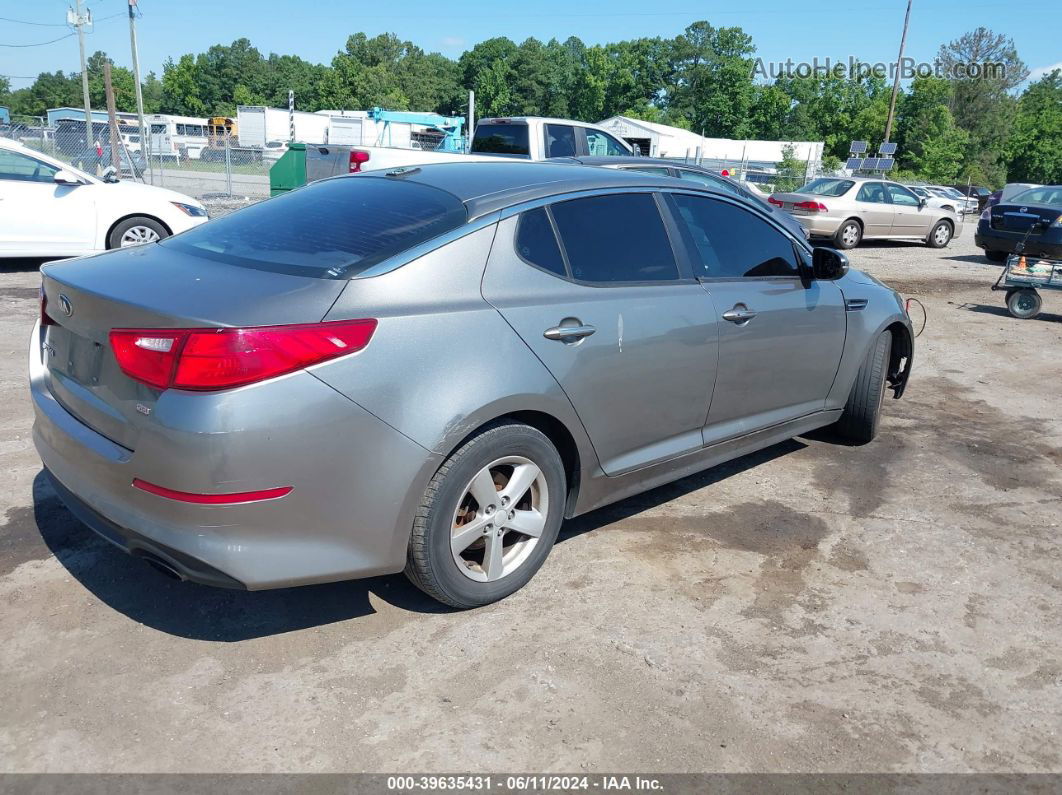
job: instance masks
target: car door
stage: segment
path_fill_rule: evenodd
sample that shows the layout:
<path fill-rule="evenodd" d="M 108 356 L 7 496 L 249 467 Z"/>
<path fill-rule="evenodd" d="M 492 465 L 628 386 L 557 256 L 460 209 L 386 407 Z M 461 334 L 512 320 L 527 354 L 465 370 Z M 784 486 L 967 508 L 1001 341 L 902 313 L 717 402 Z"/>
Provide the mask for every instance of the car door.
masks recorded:
<path fill-rule="evenodd" d="M 702 428 L 716 371 L 717 333 L 713 302 L 688 271 L 682 272 L 658 198 L 651 192 L 609 194 L 558 201 L 547 207 L 536 207 L 500 222 L 484 276 L 482 292 L 554 376 L 573 405 L 590 438 L 605 474 L 615 475 L 702 447 Z"/>
<path fill-rule="evenodd" d="M 668 197 L 702 287 L 712 297 L 719 321 L 719 356 L 715 386 L 703 434 L 704 443 L 709 445 L 822 410 L 835 376 L 843 350 L 846 324 L 843 294 L 833 282 L 815 281 L 803 282 L 798 258 L 811 256 L 777 225 L 758 213 L 723 198 L 674 193 Z"/>
<path fill-rule="evenodd" d="M 890 235 L 896 237 L 927 236 L 932 225 L 933 214 L 923 207 L 917 196 L 907 188 L 895 183 L 884 183 L 893 208 L 892 225 Z"/>
<path fill-rule="evenodd" d="M 58 167 L 24 153 L 0 147 L 0 251 L 28 256 L 41 255 L 83 254 L 91 250 L 95 244 L 96 222 L 96 209 L 90 193 L 92 186 L 58 184 L 54 180 Z"/>
<path fill-rule="evenodd" d="M 892 228 L 893 210 L 882 182 L 863 182 L 857 190 L 855 198 L 858 216 L 862 220 L 864 227 L 864 237 L 883 237 L 889 235 Z"/>

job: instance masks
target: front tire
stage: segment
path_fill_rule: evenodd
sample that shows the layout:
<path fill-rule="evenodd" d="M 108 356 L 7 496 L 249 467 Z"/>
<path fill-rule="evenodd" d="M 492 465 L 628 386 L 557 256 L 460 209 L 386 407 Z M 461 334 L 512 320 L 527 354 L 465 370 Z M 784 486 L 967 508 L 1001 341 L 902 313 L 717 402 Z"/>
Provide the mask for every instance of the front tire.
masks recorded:
<path fill-rule="evenodd" d="M 860 368 L 841 417 L 835 425 L 835 430 L 840 437 L 854 444 L 866 444 L 873 440 L 877 432 L 885 390 L 885 382 L 891 354 L 892 333 L 887 330 L 878 335 Z"/>
<path fill-rule="evenodd" d="M 835 233 L 833 237 L 834 242 L 837 248 L 846 250 L 854 248 L 861 242 L 863 231 L 862 227 L 859 222 L 853 219 L 848 219 L 842 223 Z"/>
<path fill-rule="evenodd" d="M 953 232 L 950 222 L 945 221 L 939 221 L 931 230 L 927 239 L 927 246 L 938 249 L 946 247 L 952 238 Z"/>
<path fill-rule="evenodd" d="M 430 482 L 414 521 L 407 556 L 406 574 L 417 587 L 439 601 L 456 608 L 472 608 L 503 599 L 523 587 L 540 568 L 554 544 L 562 522 L 566 497 L 566 475 L 560 455 L 547 437 L 535 428 L 517 423 L 503 423 L 488 427 L 451 454 Z"/>
<path fill-rule="evenodd" d="M 108 248 L 113 249 L 131 247 L 156 242 L 169 236 L 169 231 L 160 223 L 151 217 L 135 216 L 126 219 L 115 226 L 108 237 Z"/>

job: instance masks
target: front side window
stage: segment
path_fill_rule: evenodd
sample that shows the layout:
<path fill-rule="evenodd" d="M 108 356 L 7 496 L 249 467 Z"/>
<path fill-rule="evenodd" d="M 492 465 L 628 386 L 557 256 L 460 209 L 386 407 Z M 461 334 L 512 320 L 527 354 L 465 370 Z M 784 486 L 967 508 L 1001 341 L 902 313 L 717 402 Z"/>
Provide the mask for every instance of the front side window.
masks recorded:
<path fill-rule="evenodd" d="M 821 178 L 811 181 L 796 192 L 817 195 L 837 197 L 845 195 L 854 185 L 854 181 L 850 180 L 831 178 Z"/>
<path fill-rule="evenodd" d="M 893 204 L 905 206 L 919 206 L 919 199 L 908 189 L 897 184 L 888 183 L 887 186 L 888 193 Z"/>
<path fill-rule="evenodd" d="M 574 279 L 589 283 L 655 282 L 679 280 L 678 266 L 664 224 L 653 195 L 648 193 L 597 196 L 552 204 L 551 209 Z"/>
<path fill-rule="evenodd" d="M 573 127 L 566 125 L 547 124 L 544 131 L 546 147 L 546 156 L 551 158 L 558 157 L 574 157 L 577 153 L 575 131 Z"/>
<path fill-rule="evenodd" d="M 515 243 L 517 252 L 522 259 L 530 264 L 563 277 L 567 276 L 566 269 L 553 228 L 545 208 L 541 207 L 521 213 L 518 224 Z"/>
<path fill-rule="evenodd" d="M 590 156 L 629 156 L 630 152 L 612 136 L 598 130 L 586 129 L 586 138 Z"/>
<path fill-rule="evenodd" d="M 792 241 L 773 226 L 753 213 L 724 201 L 675 193 L 672 198 L 687 241 L 694 254 L 694 273 L 698 276 L 708 278 L 796 277 L 799 273 Z"/>
<path fill-rule="evenodd" d="M 35 182 L 50 183 L 54 181 L 54 176 L 60 169 L 31 157 L 4 149 L 0 149 L 0 179 L 23 182 Z"/>
<path fill-rule="evenodd" d="M 862 185 L 857 194 L 856 199 L 859 201 L 875 203 L 887 203 L 883 184 L 878 182 L 867 182 Z"/>
<path fill-rule="evenodd" d="M 160 243 L 189 254 L 248 268 L 321 278 L 344 278 L 354 276 L 377 263 L 463 225 L 467 220 L 466 207 L 456 196 L 433 187 L 384 177 L 362 175 L 320 181 L 197 227 Z"/>

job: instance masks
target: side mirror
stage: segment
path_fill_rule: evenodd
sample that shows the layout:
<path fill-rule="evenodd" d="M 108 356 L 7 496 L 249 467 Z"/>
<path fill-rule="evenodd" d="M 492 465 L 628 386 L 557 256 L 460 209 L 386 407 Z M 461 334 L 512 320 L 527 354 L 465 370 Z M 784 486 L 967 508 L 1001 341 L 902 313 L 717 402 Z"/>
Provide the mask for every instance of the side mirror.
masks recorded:
<path fill-rule="evenodd" d="M 82 180 L 73 173 L 66 170 L 60 170 L 55 173 L 53 179 L 56 184 L 72 186 L 82 184 Z"/>
<path fill-rule="evenodd" d="M 919 204 L 919 208 L 922 209 L 926 207 L 928 202 L 926 198 L 922 197 L 921 196 L 918 200 Z"/>
<path fill-rule="evenodd" d="M 116 183 L 119 181 L 118 170 L 112 165 L 104 169 L 101 175 L 101 177 L 105 183 Z"/>
<path fill-rule="evenodd" d="M 824 247 L 817 247 L 813 250 L 812 265 L 813 275 L 816 280 L 837 280 L 846 275 L 849 269 L 849 262 L 847 256 L 835 249 Z"/>

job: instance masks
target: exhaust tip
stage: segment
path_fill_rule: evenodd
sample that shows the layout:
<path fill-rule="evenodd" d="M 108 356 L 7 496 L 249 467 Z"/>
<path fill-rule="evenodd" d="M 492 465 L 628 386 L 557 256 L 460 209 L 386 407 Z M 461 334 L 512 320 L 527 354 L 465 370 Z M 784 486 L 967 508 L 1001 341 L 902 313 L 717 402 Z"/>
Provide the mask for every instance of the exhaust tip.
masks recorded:
<path fill-rule="evenodd" d="M 184 581 L 186 578 L 175 568 L 170 564 L 163 560 L 153 555 L 146 553 L 142 553 L 136 556 L 143 559 L 149 566 L 171 579 L 178 581 Z"/>

